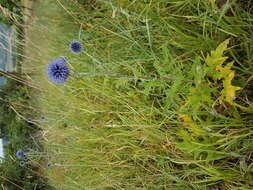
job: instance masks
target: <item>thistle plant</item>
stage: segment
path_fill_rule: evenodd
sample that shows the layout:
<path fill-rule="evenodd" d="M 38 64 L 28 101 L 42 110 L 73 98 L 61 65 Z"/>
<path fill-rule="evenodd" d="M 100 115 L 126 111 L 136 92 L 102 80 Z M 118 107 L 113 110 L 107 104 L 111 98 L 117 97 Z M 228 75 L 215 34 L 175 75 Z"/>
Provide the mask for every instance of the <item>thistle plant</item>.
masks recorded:
<path fill-rule="evenodd" d="M 19 159 L 19 166 L 23 167 L 24 166 L 30 161 L 38 161 L 48 159 L 48 154 L 47 156 L 46 152 L 39 152 L 35 150 L 29 148 L 28 147 L 25 151 L 21 149 L 18 149 L 16 153 L 16 157 Z M 48 163 L 44 166 L 47 168 L 51 168 L 53 165 L 52 163 Z"/>
<path fill-rule="evenodd" d="M 129 79 L 150 80 L 170 80 L 170 78 L 165 78 L 145 77 L 140 77 L 110 73 L 94 73 L 80 72 L 72 71 L 68 68 L 67 63 L 67 58 L 63 56 L 58 58 L 57 58 L 49 62 L 47 66 L 47 74 L 48 78 L 52 83 L 57 84 L 63 84 L 66 82 L 70 75 L 77 75 L 95 77 L 104 77 L 123 78 Z M 102 63 L 92 56 L 85 51 L 83 51 L 83 46 L 80 41 L 75 40 L 70 43 L 69 47 L 71 52 L 75 54 L 79 54 L 83 52 L 86 55 L 94 60 L 97 64 L 101 65 Z"/>
<path fill-rule="evenodd" d="M 26 163 L 27 162 L 30 160 L 26 155 L 24 151 L 22 149 L 18 149 L 16 153 L 16 157 L 19 159 L 21 159 L 19 162 L 19 166 L 23 167 Z"/>
<path fill-rule="evenodd" d="M 123 78 L 131 79 L 148 80 L 171 80 L 171 79 L 167 77 L 162 78 L 148 77 L 138 77 L 134 76 L 117 74 L 111 73 L 97 73 L 79 72 L 73 71 L 68 68 L 67 63 L 67 59 L 64 57 L 60 57 L 56 59 L 49 62 L 47 66 L 47 72 L 48 78 L 52 83 L 59 84 L 63 84 L 66 82 L 70 75 L 77 75 L 95 77 L 104 77 Z"/>

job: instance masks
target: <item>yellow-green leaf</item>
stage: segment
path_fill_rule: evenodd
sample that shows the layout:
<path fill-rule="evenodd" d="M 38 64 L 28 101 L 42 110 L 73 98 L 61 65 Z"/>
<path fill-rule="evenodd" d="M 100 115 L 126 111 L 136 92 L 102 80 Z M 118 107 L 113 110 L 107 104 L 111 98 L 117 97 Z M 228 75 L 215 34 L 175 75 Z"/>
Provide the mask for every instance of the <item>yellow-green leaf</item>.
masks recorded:
<path fill-rule="evenodd" d="M 207 56 L 207 58 L 205 60 L 206 64 L 211 67 L 220 66 L 226 61 L 227 57 L 222 57 L 222 56 L 224 52 L 227 48 L 228 42 L 229 44 L 229 39 L 227 39 L 218 46 L 215 51 L 211 51 L 211 54 Z"/>
<path fill-rule="evenodd" d="M 234 87 L 231 83 L 234 77 L 235 72 L 233 71 L 231 71 L 225 79 L 224 78 L 223 85 L 224 89 L 223 89 L 221 93 L 222 93 L 222 96 L 221 97 L 227 102 L 231 104 L 233 104 L 233 100 L 235 96 L 235 93 L 236 91 L 242 89 L 239 87 L 235 86 Z"/>

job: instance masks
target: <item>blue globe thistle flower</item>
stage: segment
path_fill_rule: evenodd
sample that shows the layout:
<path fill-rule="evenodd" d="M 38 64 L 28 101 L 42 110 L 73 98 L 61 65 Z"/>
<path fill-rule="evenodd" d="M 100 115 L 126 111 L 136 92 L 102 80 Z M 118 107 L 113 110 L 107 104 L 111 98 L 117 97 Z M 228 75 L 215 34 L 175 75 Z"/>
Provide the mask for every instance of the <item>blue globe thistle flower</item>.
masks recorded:
<path fill-rule="evenodd" d="M 17 150 L 16 155 L 17 159 L 18 157 L 19 159 L 24 157 L 24 151 L 20 149 L 18 150 Z"/>
<path fill-rule="evenodd" d="M 66 64 L 66 59 L 63 57 L 59 57 L 61 58 L 58 58 L 49 62 L 47 68 L 47 74 L 50 81 L 56 84 L 62 84 L 66 82 L 67 78 L 68 78 L 70 73 L 69 69 Z"/>
<path fill-rule="evenodd" d="M 51 162 L 50 164 L 49 162 L 46 166 L 47 168 L 51 168 L 52 166 Z"/>
<path fill-rule="evenodd" d="M 19 166 L 23 167 L 26 163 L 24 162 L 26 161 L 20 161 L 19 164 Z"/>
<path fill-rule="evenodd" d="M 26 155 L 24 155 L 23 160 L 26 162 L 30 160 Z"/>
<path fill-rule="evenodd" d="M 69 46 L 71 52 L 75 54 L 80 54 L 82 52 L 83 48 L 82 44 L 80 44 L 82 43 L 76 40 L 75 40 L 71 42 Z"/>

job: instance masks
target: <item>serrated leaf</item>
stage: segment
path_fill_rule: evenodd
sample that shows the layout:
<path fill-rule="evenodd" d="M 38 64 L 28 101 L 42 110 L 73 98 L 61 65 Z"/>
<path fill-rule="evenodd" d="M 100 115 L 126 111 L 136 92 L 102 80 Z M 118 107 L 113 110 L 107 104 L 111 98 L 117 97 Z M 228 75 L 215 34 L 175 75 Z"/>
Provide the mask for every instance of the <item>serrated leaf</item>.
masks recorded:
<path fill-rule="evenodd" d="M 220 103 L 225 102 L 229 102 L 227 103 L 233 104 L 233 100 L 235 96 L 235 92 L 241 88 L 239 87 L 233 86 L 231 83 L 234 77 L 234 71 L 230 69 L 233 67 L 233 62 L 230 62 L 224 66 L 224 62 L 226 61 L 228 57 L 223 57 L 223 54 L 226 49 L 229 42 L 229 40 L 226 40 L 220 44 L 216 49 L 215 51 L 211 51 L 211 54 L 206 57 L 205 61 L 206 63 L 209 67 L 208 71 L 208 75 L 214 79 L 215 80 L 223 80 L 223 89 L 221 92 L 221 96 L 219 97 L 219 101 Z"/>
<path fill-rule="evenodd" d="M 229 39 L 226 40 L 219 45 L 213 53 L 214 56 L 217 57 L 222 57 L 222 56 L 224 52 L 227 48 L 227 46 L 229 43 Z"/>
<path fill-rule="evenodd" d="M 221 72 L 218 73 L 216 73 L 218 74 L 214 76 L 214 79 L 219 80 L 223 78 L 226 78 L 232 70 L 231 69 L 232 65 L 233 67 L 233 62 L 228 63 L 225 67 L 220 66 L 216 66 L 215 70 L 216 68 L 216 70 Z"/>
<path fill-rule="evenodd" d="M 216 66 L 220 66 L 226 61 L 227 57 L 222 57 L 222 56 L 224 52 L 227 48 L 228 42 L 229 44 L 229 39 L 227 39 L 218 46 L 215 51 L 211 51 L 211 54 L 207 56 L 207 59 L 206 57 L 205 61 L 207 64 L 207 65 L 211 67 Z"/>
<path fill-rule="evenodd" d="M 222 93 L 221 98 L 220 97 L 221 101 L 223 99 L 227 102 L 231 104 L 233 104 L 233 100 L 235 96 L 235 93 L 236 91 L 241 89 L 240 87 L 234 86 L 231 84 L 231 82 L 234 77 L 234 73 L 236 72 L 232 71 L 231 71 L 228 76 L 224 79 L 223 84 L 224 89 L 223 89 L 221 93 Z"/>

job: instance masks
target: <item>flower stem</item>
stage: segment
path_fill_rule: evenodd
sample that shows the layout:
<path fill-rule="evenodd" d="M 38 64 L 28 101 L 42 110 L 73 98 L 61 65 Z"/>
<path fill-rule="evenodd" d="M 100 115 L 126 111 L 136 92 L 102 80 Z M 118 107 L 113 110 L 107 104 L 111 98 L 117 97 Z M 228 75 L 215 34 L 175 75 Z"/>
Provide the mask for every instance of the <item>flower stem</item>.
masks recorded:
<path fill-rule="evenodd" d="M 106 74 L 100 73 L 92 73 L 80 72 L 76 72 L 72 71 L 72 74 L 75 74 L 83 76 L 98 77 L 109 77 L 118 78 L 135 79 L 146 80 L 150 81 L 155 80 L 173 80 L 170 78 L 166 77 L 162 78 L 148 77 L 141 77 L 126 75 L 115 74 L 105 73 Z"/>

